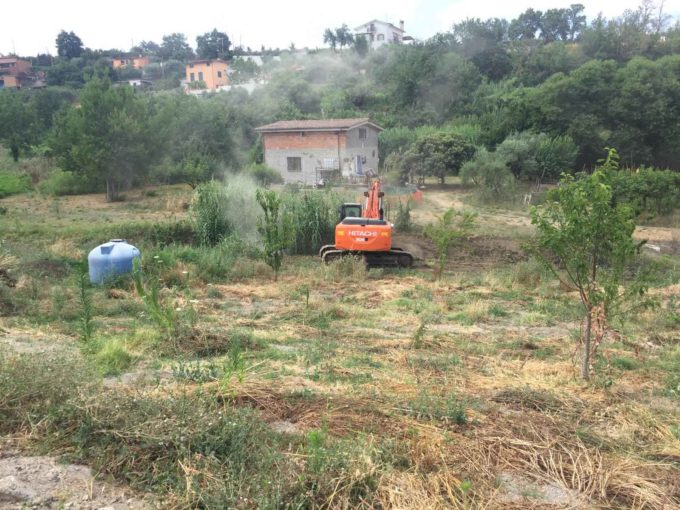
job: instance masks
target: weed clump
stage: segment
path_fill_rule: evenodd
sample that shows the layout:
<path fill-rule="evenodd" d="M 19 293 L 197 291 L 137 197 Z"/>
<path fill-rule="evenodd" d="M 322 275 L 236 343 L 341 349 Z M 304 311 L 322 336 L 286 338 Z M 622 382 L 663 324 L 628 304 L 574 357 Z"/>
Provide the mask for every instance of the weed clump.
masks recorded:
<path fill-rule="evenodd" d="M 323 267 L 325 280 L 336 281 L 363 281 L 367 277 L 368 271 L 365 258 L 358 255 L 349 255 L 340 258 L 329 263 Z"/>

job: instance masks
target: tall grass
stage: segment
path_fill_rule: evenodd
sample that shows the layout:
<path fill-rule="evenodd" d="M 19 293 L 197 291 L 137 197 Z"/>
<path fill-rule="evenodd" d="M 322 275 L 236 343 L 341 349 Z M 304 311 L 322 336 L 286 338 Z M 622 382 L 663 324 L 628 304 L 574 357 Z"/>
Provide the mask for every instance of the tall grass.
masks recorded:
<path fill-rule="evenodd" d="M 216 245 L 223 239 L 232 234 L 237 234 L 241 238 L 247 240 L 254 240 L 257 236 L 256 224 L 260 211 L 255 198 L 256 186 L 252 179 L 244 175 L 234 175 L 229 177 L 225 183 L 214 181 L 202 184 L 197 187 L 193 205 L 192 212 L 196 228 L 196 239 L 200 244 L 210 246 Z"/>
<path fill-rule="evenodd" d="M 284 211 L 292 217 L 292 221 L 295 228 L 295 233 L 290 249 L 291 254 L 316 254 L 322 245 L 333 243 L 335 227 L 339 220 L 338 211 L 339 206 L 342 202 L 342 197 L 335 193 L 327 191 L 306 191 L 304 192 L 294 192 L 286 193 L 283 197 L 283 203 Z"/>

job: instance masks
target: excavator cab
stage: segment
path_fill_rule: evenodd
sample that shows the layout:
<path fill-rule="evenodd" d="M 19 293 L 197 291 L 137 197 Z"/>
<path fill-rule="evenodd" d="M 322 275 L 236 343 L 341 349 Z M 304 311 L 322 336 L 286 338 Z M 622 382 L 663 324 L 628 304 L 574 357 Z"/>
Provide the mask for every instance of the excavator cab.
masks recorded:
<path fill-rule="evenodd" d="M 362 208 L 361 204 L 357 203 L 346 203 L 339 206 L 340 221 L 342 221 L 348 217 L 357 218 L 361 217 Z"/>

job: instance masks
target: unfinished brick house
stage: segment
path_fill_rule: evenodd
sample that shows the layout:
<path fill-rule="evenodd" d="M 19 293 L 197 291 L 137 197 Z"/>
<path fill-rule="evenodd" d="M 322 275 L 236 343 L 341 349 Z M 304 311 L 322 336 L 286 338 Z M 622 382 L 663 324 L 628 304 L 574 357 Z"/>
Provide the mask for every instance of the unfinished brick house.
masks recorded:
<path fill-rule="evenodd" d="M 14 57 L 0 57 L 0 88 L 16 88 L 29 87 L 33 86 L 37 80 L 37 76 L 32 71 L 32 67 L 30 61 L 25 60 Z"/>
<path fill-rule="evenodd" d="M 379 160 L 378 149 L 378 134 L 383 129 L 366 118 L 281 121 L 255 128 L 261 134 L 265 163 L 280 172 L 286 183 L 316 184 L 323 180 L 325 182 L 358 179 L 377 172 Z"/>

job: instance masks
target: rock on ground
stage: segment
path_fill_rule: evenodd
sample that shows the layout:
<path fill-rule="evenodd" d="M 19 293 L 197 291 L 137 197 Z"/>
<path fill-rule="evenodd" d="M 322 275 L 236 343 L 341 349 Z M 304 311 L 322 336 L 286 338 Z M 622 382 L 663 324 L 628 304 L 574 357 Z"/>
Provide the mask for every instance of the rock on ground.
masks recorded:
<path fill-rule="evenodd" d="M 0 456 L 0 509 L 10 510 L 29 509 L 54 510 L 58 509 L 83 510 L 133 510 L 152 508 L 152 504 L 133 497 L 128 491 L 110 484 L 95 480 L 89 468 L 85 466 L 64 464 L 60 464 L 56 458 L 43 456 L 23 456 L 11 453 Z"/>

